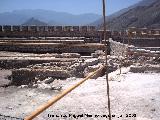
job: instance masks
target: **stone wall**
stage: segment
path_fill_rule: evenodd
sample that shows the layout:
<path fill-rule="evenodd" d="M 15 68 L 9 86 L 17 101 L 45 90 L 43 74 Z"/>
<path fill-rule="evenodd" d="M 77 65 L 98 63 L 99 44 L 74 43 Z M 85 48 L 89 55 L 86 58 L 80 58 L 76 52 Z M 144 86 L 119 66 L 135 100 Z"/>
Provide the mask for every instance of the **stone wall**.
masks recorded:
<path fill-rule="evenodd" d="M 126 44 L 122 44 L 122 43 L 114 41 L 110 39 L 109 41 L 110 43 L 110 53 L 111 55 L 120 56 L 125 56 L 127 54 L 127 50 L 128 46 Z"/>
<path fill-rule="evenodd" d="M 152 47 L 148 48 L 147 46 L 147 48 L 143 47 L 136 47 L 132 45 L 132 47 L 130 44 L 129 48 L 127 44 L 122 44 L 122 43 L 111 40 L 109 40 L 110 42 L 110 53 L 111 55 L 120 56 L 124 56 L 128 54 L 138 56 L 142 56 L 140 55 L 144 56 L 157 57 L 159 57 L 160 56 L 160 52 L 159 47 L 154 47 L 156 48 Z"/>
<path fill-rule="evenodd" d="M 160 66 L 158 65 L 146 65 L 144 66 L 131 66 L 130 68 L 130 72 L 137 73 L 151 72 L 154 72 L 159 73 L 160 71 Z"/>
<path fill-rule="evenodd" d="M 1 54 L 2 55 L 0 59 L 0 68 L 7 69 L 13 69 L 24 68 L 30 65 L 46 63 L 55 62 L 72 62 L 77 60 L 81 57 L 80 54 L 76 53 L 70 53 L 54 54 L 38 54 L 40 55 L 35 54 L 31 54 L 27 53 L 29 54 L 20 53 L 22 54 L 16 53 L 13 52 L 7 55 L 6 56 Z M 17 54 L 17 56 L 15 55 Z M 12 54 L 14 55 L 11 55 Z"/>
<path fill-rule="evenodd" d="M 131 38 L 132 39 L 128 40 L 129 38 L 125 38 L 119 37 L 115 38 L 117 37 L 114 37 L 113 40 L 119 42 L 123 43 L 124 41 L 124 44 L 128 44 L 128 42 L 129 40 L 129 44 L 132 45 L 136 46 L 137 47 L 160 47 L 160 39 L 158 38 Z"/>
<path fill-rule="evenodd" d="M 160 51 L 153 51 L 146 49 L 142 48 L 144 49 L 141 48 L 133 47 L 128 50 L 129 54 L 136 57 L 137 56 L 145 56 L 148 57 L 146 56 L 151 57 L 160 57 Z"/>
<path fill-rule="evenodd" d="M 37 43 L 9 43 L 5 42 L 7 43 L 1 43 L 0 46 L 0 51 L 5 51 L 20 52 L 37 53 L 92 53 L 96 51 L 97 50 L 103 50 L 104 48 L 105 47 L 101 44 L 72 44 L 74 45 L 68 44 L 63 44 L 41 43 L 43 44 Z"/>

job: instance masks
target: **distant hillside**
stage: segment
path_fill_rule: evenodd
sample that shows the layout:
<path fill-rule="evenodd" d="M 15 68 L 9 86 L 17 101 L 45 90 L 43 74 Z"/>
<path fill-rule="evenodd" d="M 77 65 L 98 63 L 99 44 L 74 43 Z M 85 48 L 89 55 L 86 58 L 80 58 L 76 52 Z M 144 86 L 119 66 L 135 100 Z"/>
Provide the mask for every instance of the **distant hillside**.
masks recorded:
<path fill-rule="evenodd" d="M 101 16 L 99 15 L 90 13 L 86 14 L 74 15 L 69 13 L 61 12 L 52 11 L 46 10 L 36 9 L 38 10 L 16 10 L 12 12 L 10 12 L 0 13 L 0 25 L 6 25 L 4 24 L 13 25 L 20 25 L 24 23 L 29 19 L 33 17 L 48 24 L 49 25 L 85 25 L 93 22 L 101 18 Z"/>
<path fill-rule="evenodd" d="M 41 26 L 46 26 L 48 24 L 44 22 L 43 22 L 32 17 L 33 18 L 31 18 L 21 25 L 25 25 L 32 26 L 30 25 Z"/>
<path fill-rule="evenodd" d="M 120 30 L 125 29 L 129 27 L 145 27 L 156 28 L 160 28 L 160 0 L 142 0 L 142 1 L 128 8 L 122 10 L 112 15 L 107 17 L 107 28 L 111 30 Z M 94 25 L 100 26 L 102 25 L 102 21 L 101 19 L 97 21 L 91 24 Z"/>

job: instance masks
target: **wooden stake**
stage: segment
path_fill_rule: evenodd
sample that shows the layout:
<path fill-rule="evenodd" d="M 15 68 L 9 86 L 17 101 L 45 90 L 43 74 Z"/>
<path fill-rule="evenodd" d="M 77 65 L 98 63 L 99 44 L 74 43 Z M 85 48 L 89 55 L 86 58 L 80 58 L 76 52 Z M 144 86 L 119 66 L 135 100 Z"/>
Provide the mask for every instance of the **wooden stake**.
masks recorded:
<path fill-rule="evenodd" d="M 109 86 L 108 73 L 107 60 L 108 59 L 107 56 L 108 48 L 107 50 L 108 45 L 107 47 L 106 34 L 106 7 L 105 0 L 102 0 L 103 4 L 103 22 L 104 36 L 104 40 L 105 50 L 106 64 L 105 63 L 106 71 L 106 78 L 107 88 L 107 92 L 108 106 L 108 111 L 110 118 L 109 116 L 109 120 L 111 120 L 111 114 L 110 101 L 110 97 Z"/>

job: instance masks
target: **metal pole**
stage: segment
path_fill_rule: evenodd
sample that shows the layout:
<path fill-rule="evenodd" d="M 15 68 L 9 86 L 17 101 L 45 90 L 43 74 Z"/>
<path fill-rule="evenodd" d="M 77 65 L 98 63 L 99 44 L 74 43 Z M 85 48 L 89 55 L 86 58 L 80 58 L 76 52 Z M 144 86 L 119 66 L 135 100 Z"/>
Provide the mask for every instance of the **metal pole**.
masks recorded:
<path fill-rule="evenodd" d="M 110 101 L 110 96 L 109 92 L 110 94 L 109 89 L 109 84 L 108 73 L 107 60 L 108 59 L 107 56 L 108 48 L 107 50 L 108 45 L 107 47 L 106 34 L 106 7 L 105 0 L 102 0 L 103 4 L 103 22 L 104 36 L 104 40 L 105 50 L 106 64 L 105 63 L 106 70 L 106 78 L 107 88 L 107 92 L 108 106 L 109 120 L 111 120 L 111 114 Z"/>

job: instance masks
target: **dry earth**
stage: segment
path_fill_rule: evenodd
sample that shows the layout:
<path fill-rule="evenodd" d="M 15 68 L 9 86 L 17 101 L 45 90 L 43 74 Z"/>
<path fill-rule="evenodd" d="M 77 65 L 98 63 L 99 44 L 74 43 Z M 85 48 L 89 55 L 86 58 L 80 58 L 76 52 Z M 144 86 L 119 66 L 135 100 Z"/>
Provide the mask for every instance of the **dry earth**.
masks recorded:
<path fill-rule="evenodd" d="M 112 114 L 116 116 L 112 120 L 159 120 L 160 116 L 160 73 L 126 73 L 128 74 L 123 74 L 113 79 L 113 81 L 110 81 L 111 101 L 111 108 Z M 61 120 L 65 119 L 70 120 L 75 119 L 73 115 L 79 115 L 84 114 L 84 117 L 78 119 L 89 120 L 100 120 L 107 119 L 100 116 L 94 116 L 97 115 L 101 115 L 108 114 L 107 109 L 106 84 L 105 77 L 99 77 L 101 78 L 89 80 L 66 96 L 34 119 L 36 120 Z M 8 116 L 20 118 L 24 118 L 28 115 L 38 107 L 54 96 L 60 92 L 56 91 L 28 88 L 19 88 L 12 86 L 5 88 L 0 86 L 0 114 L 3 115 Z M 65 89 L 79 81 L 72 78 L 65 81 L 61 81 L 60 85 L 61 83 L 64 87 L 62 88 Z M 10 71 L 0 70 L 0 84 L 4 83 L 6 75 L 10 74 Z M 126 114 L 130 116 L 129 114 L 136 115 L 136 117 L 126 117 Z M 87 117 L 86 113 L 93 116 L 91 117 Z M 3 116 L 0 116 L 0 120 L 4 118 Z M 64 115 L 68 115 L 66 119 Z M 63 117 L 58 117 L 58 116 L 63 115 Z M 12 118 L 8 117 L 7 120 Z M 57 117 L 54 115 L 58 115 Z"/>

